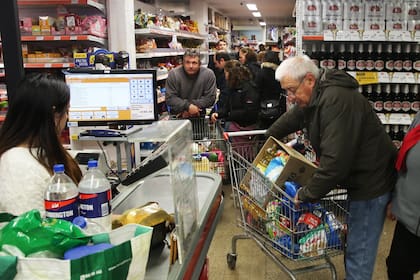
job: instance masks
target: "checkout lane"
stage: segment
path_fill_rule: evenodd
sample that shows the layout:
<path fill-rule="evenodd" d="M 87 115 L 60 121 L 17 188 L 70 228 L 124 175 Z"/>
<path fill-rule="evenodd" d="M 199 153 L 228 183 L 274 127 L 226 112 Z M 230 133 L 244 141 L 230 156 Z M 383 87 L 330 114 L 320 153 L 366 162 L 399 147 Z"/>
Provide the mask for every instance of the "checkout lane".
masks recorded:
<path fill-rule="evenodd" d="M 151 248 L 146 273 L 145 279 L 153 280 L 162 279 L 198 279 L 206 259 L 207 254 L 214 232 L 223 210 L 223 198 L 221 194 L 221 186 L 222 184 L 220 175 L 211 173 L 197 173 L 196 176 L 198 199 L 198 219 L 197 227 L 191 235 L 189 248 L 183 257 L 182 264 L 178 260 L 172 265 L 170 265 L 170 252 L 168 247 L 161 248 Z M 174 213 L 175 209 L 174 204 L 173 187 L 170 181 L 170 173 L 167 167 L 140 181 L 136 182 L 129 186 L 124 188 L 118 196 L 113 199 L 112 204 L 114 213 L 119 214 L 123 213 L 125 210 L 141 206 L 151 201 L 158 202 L 161 208 L 170 213 Z"/>

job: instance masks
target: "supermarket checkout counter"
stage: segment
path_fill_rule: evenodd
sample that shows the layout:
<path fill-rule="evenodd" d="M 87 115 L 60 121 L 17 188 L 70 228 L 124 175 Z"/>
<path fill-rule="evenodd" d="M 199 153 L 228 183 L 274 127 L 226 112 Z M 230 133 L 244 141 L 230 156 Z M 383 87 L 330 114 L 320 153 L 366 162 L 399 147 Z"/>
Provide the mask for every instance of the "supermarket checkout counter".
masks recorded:
<path fill-rule="evenodd" d="M 208 173 L 197 173 L 196 177 L 198 196 L 198 211 L 197 228 L 191 235 L 189 250 L 184 254 L 182 263 L 177 260 L 174 264 L 170 265 L 170 252 L 168 247 L 160 248 L 151 248 L 145 278 L 150 280 L 171 279 L 198 279 L 205 262 L 208 250 L 223 209 L 224 202 L 221 193 L 221 178 L 218 174 Z M 140 181 L 134 183 L 126 187 L 118 196 L 113 199 L 112 204 L 114 213 L 119 214 L 128 209 L 138 207 L 152 201 L 158 202 L 161 208 L 170 213 L 174 213 L 174 203 L 173 190 L 170 181 L 170 174 L 167 168 L 165 168 Z"/>

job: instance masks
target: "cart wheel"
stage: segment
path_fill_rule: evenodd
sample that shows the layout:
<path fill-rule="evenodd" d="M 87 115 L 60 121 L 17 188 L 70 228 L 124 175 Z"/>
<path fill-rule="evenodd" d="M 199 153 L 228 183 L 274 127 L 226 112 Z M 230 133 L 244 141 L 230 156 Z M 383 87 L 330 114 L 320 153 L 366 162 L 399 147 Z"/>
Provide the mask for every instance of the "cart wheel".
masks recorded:
<path fill-rule="evenodd" d="M 230 253 L 228 253 L 227 256 L 227 261 L 228 267 L 232 270 L 234 270 L 236 265 L 236 261 L 237 257 L 236 254 Z"/>

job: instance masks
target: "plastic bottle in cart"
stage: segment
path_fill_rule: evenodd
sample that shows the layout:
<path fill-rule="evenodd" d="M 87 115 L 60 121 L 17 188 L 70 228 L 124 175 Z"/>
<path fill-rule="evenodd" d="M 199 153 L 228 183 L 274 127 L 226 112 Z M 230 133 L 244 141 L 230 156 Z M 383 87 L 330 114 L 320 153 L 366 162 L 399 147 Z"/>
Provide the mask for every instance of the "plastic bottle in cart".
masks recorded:
<path fill-rule="evenodd" d="M 105 232 L 105 230 L 102 226 L 95 222 L 89 221 L 84 217 L 80 216 L 78 216 L 73 219 L 72 223 L 80 228 L 85 233 L 89 235 Z"/>
<path fill-rule="evenodd" d="M 54 175 L 51 178 L 44 193 L 44 206 L 46 213 L 46 217 L 51 218 L 57 218 L 69 221 L 71 222 L 75 217 L 79 215 L 78 195 L 79 195 L 78 189 L 75 183 L 64 172 L 64 164 L 57 164 L 53 166 Z"/>
<path fill-rule="evenodd" d="M 111 216 L 111 200 L 112 196 L 110 183 L 103 173 L 98 168 L 98 163 L 95 159 L 88 161 L 88 170 L 83 177 L 79 184 L 79 193 L 80 215 L 86 218 L 87 222 L 90 222 L 98 224 L 106 231 L 110 231 L 112 227 Z"/>

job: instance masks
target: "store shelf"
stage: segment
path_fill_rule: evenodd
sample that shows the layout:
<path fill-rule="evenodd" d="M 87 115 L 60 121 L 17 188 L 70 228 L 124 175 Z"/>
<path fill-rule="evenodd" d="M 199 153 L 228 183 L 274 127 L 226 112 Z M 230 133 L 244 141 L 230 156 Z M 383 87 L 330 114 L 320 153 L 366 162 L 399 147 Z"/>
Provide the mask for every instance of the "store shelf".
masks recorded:
<path fill-rule="evenodd" d="M 323 34 L 317 35 L 303 35 L 302 38 L 303 41 L 368 41 L 403 42 L 420 42 L 420 32 L 400 31 L 386 31 L 382 30 L 374 31 L 371 30 L 367 31 L 356 31 L 344 30 L 336 31 L 324 30 Z"/>
<path fill-rule="evenodd" d="M 104 45 L 107 43 L 107 39 L 92 35 L 46 35 L 44 36 L 40 35 L 38 36 L 21 36 L 21 41 L 29 42 L 34 41 L 88 41 L 100 43 L 100 44 Z"/>
<path fill-rule="evenodd" d="M 348 73 L 356 79 L 361 85 L 374 84 L 383 83 L 414 84 L 419 83 L 420 76 L 415 73 L 411 72 L 386 72 L 364 71 L 358 71 L 360 72 L 352 71 L 348 71 Z"/>
<path fill-rule="evenodd" d="M 205 40 L 207 36 L 208 35 L 203 35 L 196 33 L 189 32 L 183 31 L 175 31 L 167 29 L 153 28 L 145 28 L 141 29 L 136 29 L 135 32 L 136 35 L 145 35 L 153 37 L 170 37 L 174 35 L 178 37 L 176 38 L 183 39 L 190 39 Z"/>
<path fill-rule="evenodd" d="M 394 125 L 411 125 L 412 121 L 412 119 L 410 115 L 409 114 L 399 113 L 383 114 L 385 113 L 377 113 L 378 116 L 382 123 L 382 124 L 387 125 L 385 124 Z"/>
<path fill-rule="evenodd" d="M 136 53 L 136 58 L 151 58 L 158 57 L 177 56 L 182 55 L 186 52 L 185 51 L 184 49 L 175 50 L 177 49 L 150 49 L 152 50 L 142 53 Z"/>
<path fill-rule="evenodd" d="M 24 63 L 24 68 L 74 68 L 76 64 L 72 63 Z"/>
<path fill-rule="evenodd" d="M 103 12 L 105 12 L 105 5 L 94 0 L 19 0 L 17 1 L 19 6 L 29 6 L 50 5 L 86 5 L 94 7 Z"/>

